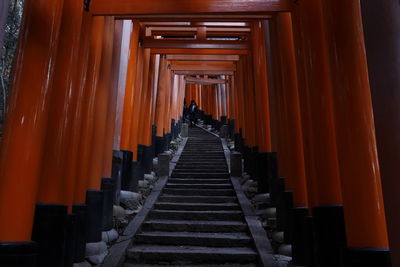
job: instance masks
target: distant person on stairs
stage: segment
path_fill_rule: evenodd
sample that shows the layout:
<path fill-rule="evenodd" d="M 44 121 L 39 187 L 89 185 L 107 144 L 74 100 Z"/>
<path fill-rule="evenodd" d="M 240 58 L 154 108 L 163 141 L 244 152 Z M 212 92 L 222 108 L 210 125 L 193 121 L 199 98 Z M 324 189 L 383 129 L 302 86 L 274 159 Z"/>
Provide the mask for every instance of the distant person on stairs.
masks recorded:
<path fill-rule="evenodd" d="M 190 123 L 190 127 L 194 127 L 196 124 L 197 119 L 196 118 L 196 113 L 198 108 L 196 102 L 193 100 L 191 100 L 191 103 L 189 107 L 189 113 Z"/>

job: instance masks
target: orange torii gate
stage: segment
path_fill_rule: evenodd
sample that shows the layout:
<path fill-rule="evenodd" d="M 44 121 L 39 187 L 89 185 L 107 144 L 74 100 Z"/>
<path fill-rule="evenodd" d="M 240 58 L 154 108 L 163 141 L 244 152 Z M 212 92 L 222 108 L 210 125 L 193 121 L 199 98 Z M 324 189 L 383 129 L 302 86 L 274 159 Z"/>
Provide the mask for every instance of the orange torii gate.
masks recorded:
<path fill-rule="evenodd" d="M 198 100 L 203 110 L 215 120 L 225 116 L 233 122 L 237 147 L 244 154 L 246 171 L 266 186 L 261 189 L 286 196 L 288 200 L 281 212 L 285 217 L 281 226 L 287 233 L 285 238 L 293 244 L 293 260 L 297 265 L 316 261 L 319 266 L 379 266 L 390 266 L 389 248 L 382 193 L 369 81 L 360 13 L 360 2 L 355 0 L 322 1 L 258 0 L 247 2 L 231 0 L 172 0 L 167 6 L 162 0 L 150 1 L 127 0 L 115 1 L 104 0 L 80 1 L 26 0 L 24 20 L 18 50 L 0 157 L 0 252 L 6 252 L 5 260 L 19 258 L 35 265 L 36 241 L 52 253 L 38 256 L 39 266 L 51 262 L 55 267 L 70 261 L 64 249 L 69 232 L 67 222 L 77 215 L 88 214 L 90 226 L 88 238 L 76 240 L 78 246 L 101 240 L 101 230 L 109 230 L 102 218 L 103 207 L 110 212 L 111 202 L 104 204 L 104 195 L 109 193 L 111 170 L 115 115 L 122 119 L 120 152 L 124 164 L 123 189 L 134 190 L 130 171 L 150 172 L 152 156 L 167 149 L 170 140 L 178 132 L 186 87 L 189 92 L 186 96 Z M 116 93 L 121 42 L 121 19 L 132 19 L 132 26 L 125 89 L 123 114 L 116 114 Z M 152 20 L 156 22 L 191 20 L 196 20 L 188 31 L 199 37 L 194 40 L 157 40 L 145 24 Z M 200 23 L 201 19 L 210 22 L 245 21 L 244 25 L 230 30 L 239 32 L 236 40 L 212 40 L 211 27 Z M 224 85 L 186 85 L 185 76 L 226 76 Z M 267 186 L 263 163 L 273 164 L 274 150 L 278 152 L 279 172 Z M 166 32 L 186 32 L 168 25 L 167 29 L 154 31 L 161 36 Z M 285 183 L 285 188 L 275 191 L 276 182 Z M 315 234 L 314 247 L 305 244 Z M 54 232 L 46 228 L 45 221 L 53 226 Z M 75 261 L 83 260 L 82 255 L 75 255 Z M 292 227 L 288 214 L 293 211 Z"/>

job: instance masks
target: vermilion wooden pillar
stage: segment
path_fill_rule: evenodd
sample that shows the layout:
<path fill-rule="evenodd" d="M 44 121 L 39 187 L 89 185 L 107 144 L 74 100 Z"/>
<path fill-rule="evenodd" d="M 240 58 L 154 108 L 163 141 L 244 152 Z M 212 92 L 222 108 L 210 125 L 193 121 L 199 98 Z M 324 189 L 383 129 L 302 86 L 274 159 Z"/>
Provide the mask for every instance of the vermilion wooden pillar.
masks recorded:
<path fill-rule="evenodd" d="M 398 207 L 400 182 L 398 178 L 400 155 L 400 120 L 399 111 L 400 93 L 399 89 L 400 81 L 400 63 L 400 34 L 400 18 L 398 15 L 400 11 L 400 7 L 398 1 L 393 0 L 387 1 L 380 1 L 366 0 L 361 2 L 366 51 L 368 60 L 369 78 L 371 90 L 374 115 L 379 163 L 382 182 L 386 217 L 388 227 L 389 241 L 392 262 L 392 266 L 400 266 L 400 227 L 400 211 Z"/>
<path fill-rule="evenodd" d="M 271 25 L 275 26 L 274 33 L 275 41 L 274 51 L 280 51 L 280 53 L 276 53 L 276 65 L 273 70 L 280 73 L 276 73 L 275 85 L 276 91 L 274 95 L 277 100 L 275 104 L 278 108 L 279 117 L 278 122 L 281 127 L 279 133 L 279 146 L 278 155 L 283 164 L 283 168 L 278 169 L 280 173 L 285 179 L 285 183 L 286 189 L 293 191 L 292 230 L 292 249 L 293 263 L 297 265 L 310 265 L 310 259 L 307 259 L 307 244 L 305 244 L 306 236 L 304 232 L 304 222 L 305 218 L 308 214 L 308 205 L 307 184 L 305 172 L 303 143 L 302 124 L 298 89 L 297 68 L 295 60 L 295 53 L 293 41 L 291 17 L 289 13 L 282 13 L 277 15 Z"/>
<path fill-rule="evenodd" d="M 133 21 L 133 28 L 131 32 L 130 46 L 128 66 L 126 82 L 125 96 L 124 100 L 123 117 L 121 136 L 121 143 L 120 147 L 124 150 L 130 150 L 131 130 L 131 125 L 133 124 L 132 113 L 133 115 L 133 110 L 136 106 L 135 97 L 135 85 L 137 65 L 137 57 L 138 53 L 139 41 L 140 26 L 138 21 Z"/>
<path fill-rule="evenodd" d="M 246 119 L 245 115 L 246 113 L 244 97 L 244 91 L 243 76 L 244 70 L 242 62 L 242 56 L 240 61 L 237 64 L 237 69 L 236 74 L 237 78 L 235 79 L 236 85 L 235 83 L 235 87 L 237 90 L 237 99 L 238 113 L 240 116 L 240 125 L 239 129 L 242 129 L 242 138 L 246 138 L 247 131 L 247 127 L 246 126 L 248 122 Z"/>
<path fill-rule="evenodd" d="M 111 177 L 112 163 L 113 148 L 114 142 L 114 137 L 116 122 L 116 112 L 118 97 L 118 93 L 119 89 L 118 87 L 120 70 L 121 60 L 122 31 L 123 31 L 123 20 L 115 20 L 115 27 L 113 39 L 113 48 L 112 59 L 110 84 L 108 102 L 108 107 L 106 125 L 106 131 L 104 147 L 103 158 L 103 168 L 102 177 Z"/>
<path fill-rule="evenodd" d="M 77 186 L 78 188 L 75 193 L 75 203 L 85 203 L 86 199 L 86 191 L 88 188 L 95 189 L 100 189 L 100 178 L 91 180 L 90 177 L 92 177 L 90 172 L 91 164 L 92 142 L 93 138 L 94 124 L 93 116 L 94 116 L 96 92 L 99 77 L 101 62 L 104 27 L 104 17 L 94 17 L 91 27 L 91 31 L 88 67 L 86 79 L 84 99 L 84 108 L 82 114 L 81 138 L 80 141 L 80 159 L 78 162 L 79 171 L 77 181 Z"/>
<path fill-rule="evenodd" d="M 52 89 L 52 84 L 62 11 L 63 1 L 37 0 L 26 0 L 25 4 L 24 15 L 16 58 L 16 63 L 10 93 L 8 110 L 4 127 L 4 134 L 1 146 L 0 159 L 0 175 L 1 179 L 0 198 L 0 241 L 23 242 L 31 240 L 32 225 L 39 181 L 41 163 L 45 141 L 46 125 L 48 117 L 50 96 Z"/>
<path fill-rule="evenodd" d="M 385 217 L 375 135 L 375 130 L 365 51 L 361 17 L 360 2 L 355 0 L 349 1 L 338 0 L 333 2 L 329 1 L 324 2 L 324 12 L 329 45 L 331 43 L 330 56 L 331 68 L 334 75 L 334 95 L 336 130 L 342 191 L 345 210 L 345 217 L 348 249 L 345 255 L 345 266 L 391 266 Z"/>
<path fill-rule="evenodd" d="M 155 110 L 156 114 L 155 119 L 155 123 L 157 127 L 157 131 L 156 135 L 159 137 L 162 137 L 164 133 L 164 117 L 163 117 L 165 114 L 166 96 L 168 88 L 167 81 L 167 73 L 168 71 L 167 66 L 167 62 L 164 54 L 161 56 L 160 65 L 160 71 L 158 85 L 157 95 L 156 108 Z"/>
<path fill-rule="evenodd" d="M 85 202 L 86 184 L 86 176 L 82 180 L 81 176 L 82 167 L 81 162 L 81 157 L 86 148 L 82 143 L 82 132 L 85 126 L 83 123 L 85 117 L 87 105 L 87 91 L 85 90 L 86 86 L 86 78 L 89 73 L 89 67 L 88 69 L 91 39 L 91 34 L 87 34 L 92 30 L 92 16 L 89 12 L 84 12 L 83 16 L 79 52 L 80 65 L 79 63 L 77 67 L 77 79 L 73 85 L 79 93 L 77 96 L 77 101 L 76 106 L 71 105 L 70 107 L 74 112 L 73 116 L 74 122 L 73 126 L 68 130 L 71 132 L 67 151 L 65 156 L 66 164 L 66 168 L 64 176 L 64 179 L 68 179 L 68 177 L 74 177 L 75 181 L 75 187 L 73 199 L 75 203 L 81 204 Z"/>
<path fill-rule="evenodd" d="M 172 96 L 173 78 L 172 71 L 170 70 L 169 61 L 167 67 L 166 79 L 166 83 L 167 89 L 165 97 L 165 103 L 164 118 L 164 122 L 165 134 L 170 134 L 171 132 L 171 100 Z"/>
<path fill-rule="evenodd" d="M 139 45 L 138 52 L 136 68 L 136 73 L 134 73 L 135 77 L 134 90 L 133 88 L 134 99 L 132 111 L 130 135 L 129 150 L 133 152 L 133 160 L 136 161 L 137 159 L 137 152 L 138 138 L 137 140 L 139 129 L 139 121 L 140 115 L 141 101 L 143 90 L 142 84 L 143 80 L 144 60 L 144 48 Z"/>
<path fill-rule="evenodd" d="M 246 126 L 246 130 L 247 136 L 246 135 L 247 143 L 248 147 L 252 148 L 259 145 L 258 135 L 256 121 L 258 120 L 258 116 L 256 112 L 255 101 L 255 96 L 254 79 L 252 73 L 253 69 L 252 62 L 252 58 L 249 56 L 244 56 L 243 59 L 244 71 L 245 69 L 244 76 L 244 90 L 243 92 L 245 100 L 245 104 L 246 112 L 245 116 L 248 123 Z"/>
<path fill-rule="evenodd" d="M 317 266 L 339 266 L 341 253 L 346 241 L 344 226 L 342 194 L 340 184 L 340 177 L 338 159 L 337 145 L 333 107 L 333 95 L 335 91 L 332 85 L 332 78 L 328 54 L 331 44 L 327 39 L 327 33 L 324 27 L 324 20 L 322 10 L 322 2 L 318 0 L 312 0 L 293 3 L 293 27 L 295 34 L 295 43 L 297 50 L 297 66 L 299 78 L 299 91 L 301 102 L 301 108 L 305 110 L 302 114 L 302 120 L 305 125 L 303 134 L 304 139 L 306 170 L 310 206 L 313 207 L 313 214 L 315 237 L 315 246 Z M 309 159 L 311 166 L 306 166 Z"/>
<path fill-rule="evenodd" d="M 261 21 L 258 21 L 252 24 L 252 49 L 254 77 L 255 98 L 256 108 L 257 106 L 256 114 L 258 119 L 257 122 L 257 131 L 259 136 L 258 140 L 259 144 L 259 151 L 264 152 L 271 151 L 271 138 L 269 104 L 269 92 L 267 74 L 267 61 L 266 56 L 263 25 Z"/>
<path fill-rule="evenodd" d="M 158 54 L 155 55 L 154 72 L 155 70 L 154 77 L 153 86 L 152 91 L 153 89 L 152 98 L 152 125 L 155 125 L 156 108 L 157 98 L 158 88 L 158 84 L 160 72 L 160 55 Z M 185 93 L 184 91 L 183 94 Z"/>
<path fill-rule="evenodd" d="M 304 165 L 303 137 L 302 133 L 298 87 L 297 80 L 297 71 L 295 59 L 292 31 L 292 21 L 289 13 L 282 13 L 277 16 L 276 26 L 278 27 L 278 39 L 280 50 L 279 56 L 280 58 L 280 67 L 281 79 L 281 87 L 278 89 L 282 91 L 281 97 L 283 97 L 282 108 L 284 111 L 284 117 L 282 123 L 285 123 L 287 132 L 285 136 L 287 137 L 285 141 L 290 149 L 286 151 L 287 155 L 288 165 L 287 173 L 283 173 L 284 177 L 291 181 L 293 188 L 291 188 L 294 192 L 294 203 L 296 207 L 308 207 L 305 170 Z"/>
<path fill-rule="evenodd" d="M 146 91 L 145 108 L 143 111 L 143 118 L 144 116 L 143 125 L 143 133 L 141 141 L 141 144 L 147 146 L 151 146 L 152 144 L 152 118 L 154 111 L 152 105 L 154 96 L 154 92 L 153 87 L 155 86 L 154 81 L 154 77 L 156 69 L 155 70 L 156 64 L 156 57 L 155 55 L 151 55 L 149 65 L 148 82 Z"/>
<path fill-rule="evenodd" d="M 148 49 L 144 49 L 143 58 L 143 66 L 141 90 L 141 95 L 139 101 L 140 102 L 135 104 L 139 106 L 139 111 L 137 119 L 138 121 L 138 130 L 136 136 L 134 137 L 137 141 L 137 144 L 144 145 L 144 140 L 145 136 L 149 133 L 147 128 L 144 127 L 146 121 L 150 119 L 148 116 L 151 115 L 148 110 L 150 103 L 150 81 L 151 77 L 149 77 L 150 69 L 150 49 L 146 48 Z"/>
<path fill-rule="evenodd" d="M 123 20 L 122 39 L 120 61 L 119 69 L 118 88 L 117 101 L 115 123 L 114 141 L 113 150 L 121 150 L 121 135 L 122 131 L 125 94 L 128 66 L 129 58 L 129 53 L 130 41 L 132 26 L 132 20 Z"/>
<path fill-rule="evenodd" d="M 93 85 L 96 86 L 93 120 L 92 144 L 90 156 L 90 165 L 88 189 L 99 189 L 101 185 L 101 180 L 103 172 L 103 162 L 106 134 L 106 127 L 110 91 L 113 48 L 113 41 L 115 25 L 114 17 L 104 17 L 104 27 L 101 46 L 102 46 L 102 53 L 97 83 Z"/>
<path fill-rule="evenodd" d="M 64 1 L 62 21 L 60 30 L 62 33 L 60 36 L 52 86 L 51 96 L 50 103 L 50 111 L 47 125 L 46 140 L 43 159 L 47 159 L 42 162 L 41 170 L 40 183 L 37 200 L 38 202 L 64 205 L 72 207 L 75 187 L 75 176 L 64 176 L 68 168 L 73 166 L 68 166 L 69 160 L 65 158 L 66 152 L 70 146 L 77 146 L 70 142 L 74 134 L 71 130 L 74 123 L 74 114 L 78 99 L 81 94 L 81 87 L 76 86 L 79 77 L 77 71 L 77 65 L 79 58 L 79 53 L 83 11 L 83 3 L 68 0 Z"/>

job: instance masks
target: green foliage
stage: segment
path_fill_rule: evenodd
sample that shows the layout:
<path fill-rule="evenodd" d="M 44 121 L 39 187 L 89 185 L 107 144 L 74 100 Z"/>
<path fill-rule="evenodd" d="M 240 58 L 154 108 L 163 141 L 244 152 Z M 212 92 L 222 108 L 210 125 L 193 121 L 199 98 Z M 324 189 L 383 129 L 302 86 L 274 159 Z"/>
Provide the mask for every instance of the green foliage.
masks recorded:
<path fill-rule="evenodd" d="M 0 121 L 3 122 L 3 115 L 7 100 L 12 72 L 13 62 L 17 45 L 23 10 L 23 6 L 24 0 L 10 0 L 10 2 L 7 20 L 5 28 L 5 33 L 3 47 L 1 48 L 0 77 L 1 96 L 0 107 Z"/>

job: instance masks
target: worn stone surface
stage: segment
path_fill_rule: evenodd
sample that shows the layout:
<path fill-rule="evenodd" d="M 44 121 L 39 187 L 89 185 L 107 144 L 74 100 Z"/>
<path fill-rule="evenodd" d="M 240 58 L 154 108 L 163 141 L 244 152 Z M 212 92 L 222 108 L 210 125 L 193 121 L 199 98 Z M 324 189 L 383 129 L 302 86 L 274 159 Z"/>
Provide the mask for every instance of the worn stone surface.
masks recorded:
<path fill-rule="evenodd" d="M 108 255 L 107 244 L 103 241 L 95 243 L 87 243 L 86 246 L 86 258 L 89 263 L 96 265 L 101 264 L 104 260 L 104 258 Z"/>
<path fill-rule="evenodd" d="M 117 218 L 118 219 L 123 219 L 125 216 L 125 211 L 123 207 L 114 205 L 113 208 L 113 216 Z"/>
<path fill-rule="evenodd" d="M 189 131 L 188 124 L 184 123 L 183 125 L 182 123 L 181 134 L 180 132 L 181 137 L 186 138 L 184 137 L 188 137 Z"/>
<path fill-rule="evenodd" d="M 169 176 L 169 168 L 170 154 L 168 153 L 162 153 L 158 155 L 158 161 L 157 176 L 161 177 L 164 176 Z"/>
<path fill-rule="evenodd" d="M 83 262 L 79 263 L 75 263 L 74 262 L 73 267 L 90 267 L 92 266 L 89 262 L 85 261 Z"/>
<path fill-rule="evenodd" d="M 122 206 L 126 209 L 135 210 L 141 205 L 142 197 L 143 196 L 139 193 L 127 191 L 121 191 L 121 206 Z"/>
<path fill-rule="evenodd" d="M 276 260 L 278 264 L 278 266 L 276 267 L 287 267 L 292 266 L 294 265 L 290 265 L 290 260 L 291 262 L 292 258 L 284 255 L 282 255 L 276 254 L 278 255 L 274 255 L 274 257 Z"/>
<path fill-rule="evenodd" d="M 149 181 L 147 180 L 140 180 L 138 183 L 138 187 L 141 189 L 145 189 L 149 187 L 150 185 Z"/>
<path fill-rule="evenodd" d="M 242 211 L 240 207 L 227 170 L 227 163 L 220 139 L 196 128 L 191 128 L 185 148 L 181 154 L 169 179 L 157 201 L 143 223 L 140 232 L 135 235 L 133 247 L 127 251 L 127 267 L 129 263 L 139 266 L 146 266 L 142 264 L 194 266 L 201 264 L 207 266 L 219 263 L 226 266 L 241 266 L 242 263 L 252 267 L 257 260 L 258 254 L 254 249 L 253 238 L 249 234 L 249 230 Z M 162 170 L 162 157 L 159 157 L 159 171 Z"/>
<path fill-rule="evenodd" d="M 109 231 L 102 232 L 102 241 L 107 242 L 105 243 L 110 243 L 115 241 L 117 240 L 119 236 L 118 232 L 114 229 L 112 229 Z"/>
<path fill-rule="evenodd" d="M 263 219 L 277 218 L 276 217 L 276 209 L 275 207 L 271 207 L 266 209 L 261 210 L 257 210 L 256 214 L 262 218 Z"/>

